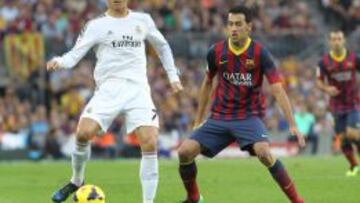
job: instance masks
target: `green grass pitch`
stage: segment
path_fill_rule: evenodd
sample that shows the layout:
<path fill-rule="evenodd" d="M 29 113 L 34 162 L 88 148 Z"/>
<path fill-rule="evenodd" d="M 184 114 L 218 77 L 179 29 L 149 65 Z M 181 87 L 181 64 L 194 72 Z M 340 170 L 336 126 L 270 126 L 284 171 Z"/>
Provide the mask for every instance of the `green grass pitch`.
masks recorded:
<path fill-rule="evenodd" d="M 198 178 L 201 190 L 206 203 L 284 203 L 288 202 L 265 168 L 255 159 L 239 159 L 223 160 L 216 159 L 212 160 L 198 160 Z M 347 178 L 344 175 L 348 165 L 342 157 L 300 157 L 282 159 L 296 183 L 298 190 L 304 197 L 307 203 L 360 203 L 360 177 Z M 0 203 L 49 203 L 52 192 L 58 187 L 68 181 L 71 172 L 70 161 L 53 162 L 46 161 L 42 162 L 0 162 Z M 117 160 L 115 161 L 91 161 L 87 166 L 86 182 L 100 186 L 106 192 L 107 203 L 141 203 L 141 194 L 138 174 L 139 160 Z M 160 181 L 156 203 L 178 203 L 186 196 L 177 172 L 177 160 L 161 160 L 160 165 Z M 69 199 L 67 203 L 73 202 Z"/>

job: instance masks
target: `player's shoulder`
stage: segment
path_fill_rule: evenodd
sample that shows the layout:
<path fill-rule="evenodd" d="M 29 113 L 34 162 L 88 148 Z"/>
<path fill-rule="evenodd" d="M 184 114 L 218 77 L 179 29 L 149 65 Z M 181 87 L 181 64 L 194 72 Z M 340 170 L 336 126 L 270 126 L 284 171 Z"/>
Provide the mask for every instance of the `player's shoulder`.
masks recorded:
<path fill-rule="evenodd" d="M 252 40 L 252 41 L 250 45 L 251 49 L 255 50 L 254 51 L 254 55 L 259 55 L 261 59 L 266 58 L 273 58 L 273 57 L 269 49 L 262 43 L 257 40 L 253 39 Z"/>
<path fill-rule="evenodd" d="M 215 49 L 224 48 L 226 46 L 227 40 L 220 40 L 216 42 L 212 44 L 211 44 L 208 50 L 208 52 L 211 52 L 217 50 Z"/>
<path fill-rule="evenodd" d="M 107 18 L 107 15 L 104 13 L 101 14 L 95 17 L 90 19 L 85 23 L 85 27 L 94 26 L 103 25 L 104 20 L 108 19 Z"/>
<path fill-rule="evenodd" d="M 262 49 L 266 49 L 267 48 L 263 45 L 264 44 L 259 41 L 255 39 L 252 39 L 252 42 L 251 42 L 253 46 L 257 46 Z"/>
<path fill-rule="evenodd" d="M 322 64 L 325 62 L 323 61 L 330 60 L 331 60 L 331 58 L 328 52 L 325 52 L 321 54 L 318 61 L 319 65 L 321 63 Z"/>
<path fill-rule="evenodd" d="M 152 20 L 152 18 L 150 14 L 145 12 L 139 11 L 131 11 L 131 16 L 134 20 L 135 19 L 143 21 L 147 21 Z"/>
<path fill-rule="evenodd" d="M 252 39 L 251 45 L 249 45 L 255 48 L 253 49 L 258 49 L 260 54 L 262 54 L 269 55 L 270 53 L 269 49 L 261 42 L 255 39 Z"/>
<path fill-rule="evenodd" d="M 347 50 L 348 54 L 348 56 L 356 56 L 360 54 L 357 53 L 353 50 Z"/>

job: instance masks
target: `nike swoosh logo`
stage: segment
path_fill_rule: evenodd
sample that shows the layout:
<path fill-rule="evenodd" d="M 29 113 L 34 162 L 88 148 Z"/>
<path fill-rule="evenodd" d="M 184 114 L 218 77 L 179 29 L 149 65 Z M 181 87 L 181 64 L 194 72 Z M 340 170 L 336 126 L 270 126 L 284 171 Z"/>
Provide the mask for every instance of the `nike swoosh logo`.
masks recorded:
<path fill-rule="evenodd" d="M 220 65 L 225 64 L 229 61 L 220 61 Z"/>

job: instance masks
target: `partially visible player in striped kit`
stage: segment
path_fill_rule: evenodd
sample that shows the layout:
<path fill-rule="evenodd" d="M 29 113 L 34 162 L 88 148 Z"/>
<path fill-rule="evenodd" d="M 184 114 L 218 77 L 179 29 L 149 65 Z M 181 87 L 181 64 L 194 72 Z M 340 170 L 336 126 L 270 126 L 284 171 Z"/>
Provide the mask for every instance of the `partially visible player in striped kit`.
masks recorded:
<path fill-rule="evenodd" d="M 282 85 L 280 74 L 277 69 L 269 52 L 260 43 L 250 39 L 252 12 L 248 7 L 238 6 L 229 11 L 227 26 L 230 35 L 228 39 L 217 43 L 211 47 L 207 55 L 208 69 L 207 77 L 205 77 L 200 93 L 199 106 L 195 123 L 195 130 L 191 137 L 183 142 L 179 149 L 180 166 L 179 171 L 187 193 L 187 198 L 183 203 L 198 203 L 203 201 L 198 188 L 196 180 L 197 169 L 194 158 L 201 153 L 206 156 L 213 157 L 230 144 L 236 141 L 242 150 L 248 150 L 252 155 L 256 155 L 267 168 L 292 203 L 304 203 L 303 199 L 297 192 L 294 184 L 281 162 L 271 155 L 267 130 L 262 120 L 265 113 L 265 98 L 261 89 L 264 77 L 268 80 L 273 94 L 283 111 L 290 125 L 290 134 L 297 136 L 300 146 L 305 145 L 303 136 L 299 133 L 294 120 L 290 103 Z M 215 89 L 210 117 L 206 119 L 207 114 L 206 109 L 212 94 L 212 87 L 216 77 L 218 82 Z"/>
<path fill-rule="evenodd" d="M 343 31 L 334 31 L 329 33 L 329 41 L 330 51 L 324 55 L 318 63 L 317 72 L 317 86 L 326 93 L 330 95 L 330 104 L 329 108 L 333 115 L 335 122 L 335 131 L 337 136 L 340 136 L 341 140 L 341 149 L 344 155 L 350 164 L 350 169 L 346 173 L 347 176 L 356 176 L 360 168 L 357 161 L 356 154 L 353 148 L 353 143 L 355 143 L 360 151 L 360 145 L 359 141 L 360 133 L 359 129 L 360 121 L 360 101 L 359 90 L 356 78 L 356 71 L 360 71 L 360 57 L 356 55 L 353 51 L 347 50 L 345 46 L 345 39 Z"/>

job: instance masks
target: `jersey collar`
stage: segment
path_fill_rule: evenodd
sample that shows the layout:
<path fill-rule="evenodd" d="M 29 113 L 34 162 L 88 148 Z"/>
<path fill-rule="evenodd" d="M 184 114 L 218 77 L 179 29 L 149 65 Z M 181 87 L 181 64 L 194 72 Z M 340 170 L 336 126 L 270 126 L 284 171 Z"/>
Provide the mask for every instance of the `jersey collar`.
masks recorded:
<path fill-rule="evenodd" d="M 234 46 L 233 48 L 231 41 L 230 43 L 230 39 L 228 40 L 228 44 L 230 51 L 234 53 L 235 55 L 239 55 L 243 53 L 248 49 L 250 45 L 252 40 L 251 39 L 249 36 L 246 40 L 245 44 L 242 48 L 238 49 L 237 50 Z"/>

